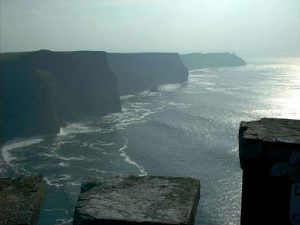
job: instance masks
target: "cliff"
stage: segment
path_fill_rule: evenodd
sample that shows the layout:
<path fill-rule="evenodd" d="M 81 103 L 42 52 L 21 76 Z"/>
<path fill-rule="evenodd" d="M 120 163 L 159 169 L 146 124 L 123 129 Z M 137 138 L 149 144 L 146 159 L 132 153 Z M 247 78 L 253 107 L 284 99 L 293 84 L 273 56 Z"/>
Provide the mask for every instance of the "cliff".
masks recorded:
<path fill-rule="evenodd" d="M 116 75 L 119 87 L 119 91 L 122 96 L 127 94 L 134 93 L 146 90 L 150 90 L 153 85 L 157 85 L 169 83 L 177 83 L 187 81 L 188 77 L 188 72 L 181 59 L 178 53 L 108 53 L 108 62 L 111 69 Z"/>
<path fill-rule="evenodd" d="M 115 76 L 109 69 L 105 52 L 90 52 L 86 51 L 74 52 L 55 52 L 44 50 L 34 52 L 18 53 L 7 53 L 1 54 L 0 81 L 0 129 L 2 142 L 15 137 L 25 137 L 58 132 L 60 127 L 66 122 L 78 119 L 87 116 L 100 116 L 112 112 L 117 112 L 121 110 L 119 95 Z"/>
<path fill-rule="evenodd" d="M 191 53 L 189 54 L 181 54 L 180 57 L 182 58 L 183 62 L 188 69 L 191 70 L 204 68 L 215 67 L 227 67 L 238 66 L 242 66 L 246 65 L 246 62 L 242 59 L 233 53 L 209 53 L 205 54 L 199 53 Z"/>
<path fill-rule="evenodd" d="M 88 116 L 100 116 L 108 113 L 121 111 L 119 96 L 152 89 L 155 85 L 184 82 L 188 79 L 188 72 L 181 59 L 177 53 L 112 53 L 84 51 L 72 52 L 55 52 L 44 50 L 34 52 L 12 53 L 0 54 L 1 59 L 0 74 L 0 143 L 16 137 L 26 137 L 56 133 L 67 122 L 79 119 Z"/>

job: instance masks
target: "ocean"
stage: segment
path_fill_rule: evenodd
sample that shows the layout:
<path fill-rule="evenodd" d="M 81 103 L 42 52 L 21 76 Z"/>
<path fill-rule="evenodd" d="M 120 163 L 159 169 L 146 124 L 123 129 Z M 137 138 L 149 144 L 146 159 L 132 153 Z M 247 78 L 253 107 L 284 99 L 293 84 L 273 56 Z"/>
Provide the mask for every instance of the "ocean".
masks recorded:
<path fill-rule="evenodd" d="M 201 195 L 195 225 L 239 225 L 242 181 L 242 171 L 239 164 L 238 143 L 238 131 L 240 122 L 259 119 L 265 117 L 300 119 L 300 59 L 294 59 L 257 61 L 241 67 L 205 69 L 190 71 L 189 82 L 159 86 L 159 92 L 145 92 L 121 97 L 123 112 L 111 114 L 104 117 L 90 118 L 70 124 L 60 130 L 60 134 L 15 140 L 5 144 L 0 151 L 0 177 L 39 174 L 45 176 L 46 192 L 43 208 L 40 216 L 39 225 L 54 225 L 71 224 L 76 201 L 80 191 L 81 179 L 86 176 L 133 175 L 187 176 L 201 179 Z"/>

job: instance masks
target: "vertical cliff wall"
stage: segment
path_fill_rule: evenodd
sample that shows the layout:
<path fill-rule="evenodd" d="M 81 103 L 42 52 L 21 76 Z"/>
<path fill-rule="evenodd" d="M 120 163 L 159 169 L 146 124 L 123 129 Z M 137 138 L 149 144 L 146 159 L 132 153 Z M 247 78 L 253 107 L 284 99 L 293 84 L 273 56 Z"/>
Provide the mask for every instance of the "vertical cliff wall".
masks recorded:
<path fill-rule="evenodd" d="M 155 84 L 177 83 L 187 81 L 188 77 L 188 72 L 183 64 L 179 54 L 175 53 L 108 53 L 108 61 L 109 65 L 112 70 L 116 75 L 119 87 L 120 94 L 123 95 L 139 92 L 144 90 L 148 90 Z"/>
<path fill-rule="evenodd" d="M 89 52 L 85 51 L 75 52 L 55 52 L 43 50 L 35 52 L 1 54 L 0 97 L 1 106 L 0 109 L 0 129 L 2 140 L 3 141 L 16 137 L 24 137 L 57 132 L 63 123 L 81 118 L 87 116 L 100 116 L 112 112 L 117 112 L 121 110 L 118 90 L 115 76 L 109 69 L 105 52 Z"/>
<path fill-rule="evenodd" d="M 60 123 L 58 113 L 55 106 L 57 103 L 57 98 L 54 83 L 54 78 L 47 72 L 39 70 L 28 63 L 28 54 L 3 54 L 1 57 L 0 93 L 1 106 L 0 110 L 1 121 L 2 141 L 4 141 L 14 137 L 25 137 L 38 134 L 42 134 L 58 132 Z"/>

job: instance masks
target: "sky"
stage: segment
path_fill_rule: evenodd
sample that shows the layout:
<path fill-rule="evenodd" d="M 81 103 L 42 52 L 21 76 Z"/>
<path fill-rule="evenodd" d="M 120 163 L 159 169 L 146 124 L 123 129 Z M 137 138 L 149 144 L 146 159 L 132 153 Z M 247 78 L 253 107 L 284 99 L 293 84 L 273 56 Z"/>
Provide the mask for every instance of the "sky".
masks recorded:
<path fill-rule="evenodd" d="M 110 52 L 220 52 L 224 51 L 235 52 L 300 52 L 300 0 L 0 0 L 0 52 L 25 51 L 44 49 L 60 51 L 83 50 L 102 50 Z"/>

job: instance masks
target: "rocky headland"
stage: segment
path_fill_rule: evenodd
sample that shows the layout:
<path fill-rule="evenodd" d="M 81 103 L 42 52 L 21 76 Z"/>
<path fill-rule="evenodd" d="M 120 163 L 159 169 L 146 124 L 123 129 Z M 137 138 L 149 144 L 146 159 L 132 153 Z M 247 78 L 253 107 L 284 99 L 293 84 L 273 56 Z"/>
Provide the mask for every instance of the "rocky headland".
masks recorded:
<path fill-rule="evenodd" d="M 182 58 L 183 62 L 188 69 L 191 70 L 206 68 L 219 67 L 225 67 L 242 66 L 246 65 L 246 62 L 235 54 L 234 53 L 230 53 L 224 52 L 226 53 L 210 53 L 202 54 L 204 53 L 199 53 L 181 54 L 180 57 Z"/>

